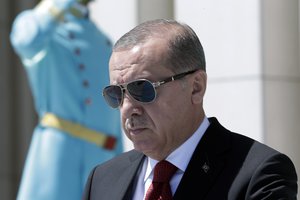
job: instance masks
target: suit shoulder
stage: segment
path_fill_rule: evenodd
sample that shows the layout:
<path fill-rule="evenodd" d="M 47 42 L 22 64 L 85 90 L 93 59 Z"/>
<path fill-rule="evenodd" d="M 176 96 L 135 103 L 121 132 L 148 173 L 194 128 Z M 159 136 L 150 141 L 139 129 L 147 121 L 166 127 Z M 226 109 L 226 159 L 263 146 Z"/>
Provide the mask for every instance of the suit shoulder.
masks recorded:
<path fill-rule="evenodd" d="M 248 169 L 252 169 L 256 171 L 267 168 L 271 171 L 275 172 L 276 171 L 280 174 L 285 174 L 287 171 L 289 175 L 286 174 L 287 177 L 297 177 L 295 167 L 292 161 L 289 156 L 267 145 L 246 136 L 235 133 L 232 133 L 234 151 L 238 151 L 240 152 L 247 148 L 247 153 L 244 159 L 244 166 Z"/>
<path fill-rule="evenodd" d="M 261 157 L 268 156 L 277 155 L 282 153 L 275 149 L 271 147 L 256 140 L 244 135 L 237 133 L 231 132 L 231 135 L 233 146 L 238 149 L 249 148 L 249 154 L 253 154 L 256 156 L 263 156 Z"/>
<path fill-rule="evenodd" d="M 134 150 L 121 154 L 106 162 L 95 167 L 93 171 L 91 172 L 85 188 L 84 199 L 121 199 L 121 196 L 125 195 L 128 187 L 131 183 L 138 169 L 141 162 L 143 161 L 144 155 Z M 115 192 L 117 187 L 118 192 Z"/>
<path fill-rule="evenodd" d="M 274 154 L 279 153 L 279 152 L 272 148 L 260 142 L 242 134 L 230 131 L 221 125 L 216 118 L 210 118 L 210 122 L 211 124 L 207 130 L 207 133 L 204 135 L 203 140 L 205 140 L 207 144 L 207 148 L 211 148 L 210 147 L 212 143 L 216 146 L 223 146 L 223 149 L 231 149 L 233 153 L 238 155 L 240 154 L 245 155 L 249 153 L 249 151 L 253 151 L 255 153 L 260 153 L 264 155 L 270 154 Z"/>

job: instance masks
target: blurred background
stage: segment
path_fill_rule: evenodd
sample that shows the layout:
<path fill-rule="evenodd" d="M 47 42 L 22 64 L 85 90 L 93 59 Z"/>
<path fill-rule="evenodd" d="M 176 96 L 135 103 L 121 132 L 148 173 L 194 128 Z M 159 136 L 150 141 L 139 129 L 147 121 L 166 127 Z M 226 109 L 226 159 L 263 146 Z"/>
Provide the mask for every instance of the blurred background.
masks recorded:
<path fill-rule="evenodd" d="M 208 79 L 208 85 L 204 104 L 207 116 L 216 116 L 225 127 L 231 130 L 256 139 L 288 155 L 293 160 L 299 177 L 300 171 L 300 96 L 299 29 L 299 0 L 293 0 L 162 0 L 96 0 L 90 4 L 91 17 L 102 30 L 108 34 L 114 43 L 122 35 L 139 23 L 149 19 L 162 18 L 171 18 L 188 24 L 195 30 L 201 41 L 206 55 Z M 0 149 L 0 199 L 7 200 L 15 199 L 24 163 L 34 126 L 37 122 L 36 114 L 33 108 L 33 101 L 25 72 L 17 56 L 13 51 L 9 41 L 9 36 L 12 23 L 17 14 L 23 10 L 32 8 L 39 2 L 36 0 L 0 0 L 0 7 Z M 125 150 L 133 148 L 124 136 Z"/>

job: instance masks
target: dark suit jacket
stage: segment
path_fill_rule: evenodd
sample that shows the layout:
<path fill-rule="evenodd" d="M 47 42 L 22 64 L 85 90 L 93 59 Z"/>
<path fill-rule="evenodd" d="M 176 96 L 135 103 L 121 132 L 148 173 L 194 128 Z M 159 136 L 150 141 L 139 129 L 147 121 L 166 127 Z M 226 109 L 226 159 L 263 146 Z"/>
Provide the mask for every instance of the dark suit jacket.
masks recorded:
<path fill-rule="evenodd" d="M 173 199 L 178 200 L 194 199 L 201 200 L 244 200 L 258 200 L 267 199 L 271 200 L 286 199 L 296 199 L 297 191 L 297 177 L 294 166 L 290 159 L 286 156 L 267 146 L 249 138 L 229 131 L 222 127 L 215 118 L 210 118 L 210 125 L 202 138 L 193 154 L 189 164 L 175 193 Z M 142 164 L 145 157 L 142 153 L 132 150 L 96 167 L 91 173 L 86 185 L 84 193 L 84 199 L 99 200 L 130 200 L 135 190 L 135 184 Z"/>

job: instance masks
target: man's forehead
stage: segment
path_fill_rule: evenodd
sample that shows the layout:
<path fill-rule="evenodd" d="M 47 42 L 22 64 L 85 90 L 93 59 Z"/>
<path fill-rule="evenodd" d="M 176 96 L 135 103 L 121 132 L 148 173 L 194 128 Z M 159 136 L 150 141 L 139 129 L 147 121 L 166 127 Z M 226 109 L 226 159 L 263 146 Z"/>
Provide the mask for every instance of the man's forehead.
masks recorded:
<path fill-rule="evenodd" d="M 162 44 L 160 39 L 155 41 L 150 41 L 133 47 L 129 49 L 124 49 L 121 51 L 117 51 L 113 52 L 110 62 L 110 73 L 111 83 L 115 84 L 123 83 L 137 79 L 143 78 L 154 79 L 154 80 L 161 75 L 164 77 L 162 72 L 164 71 L 165 63 L 166 58 L 165 53 L 166 45 Z"/>
<path fill-rule="evenodd" d="M 113 52 L 110 61 L 110 68 L 115 69 L 120 69 L 129 67 L 133 65 L 134 64 L 141 63 L 144 55 L 142 50 L 141 47 L 137 46 L 127 50 Z"/>

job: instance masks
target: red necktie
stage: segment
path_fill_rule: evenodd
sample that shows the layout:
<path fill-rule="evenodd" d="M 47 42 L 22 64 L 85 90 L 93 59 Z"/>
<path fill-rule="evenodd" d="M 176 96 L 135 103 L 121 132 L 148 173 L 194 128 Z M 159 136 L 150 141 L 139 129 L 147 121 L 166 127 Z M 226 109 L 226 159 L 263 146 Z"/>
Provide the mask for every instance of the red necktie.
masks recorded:
<path fill-rule="evenodd" d="M 172 198 L 172 194 L 169 182 L 171 178 L 177 170 L 177 167 L 167 161 L 163 160 L 163 161 L 158 162 L 154 170 L 154 176 L 151 184 L 146 194 L 145 200 L 171 200 Z"/>

